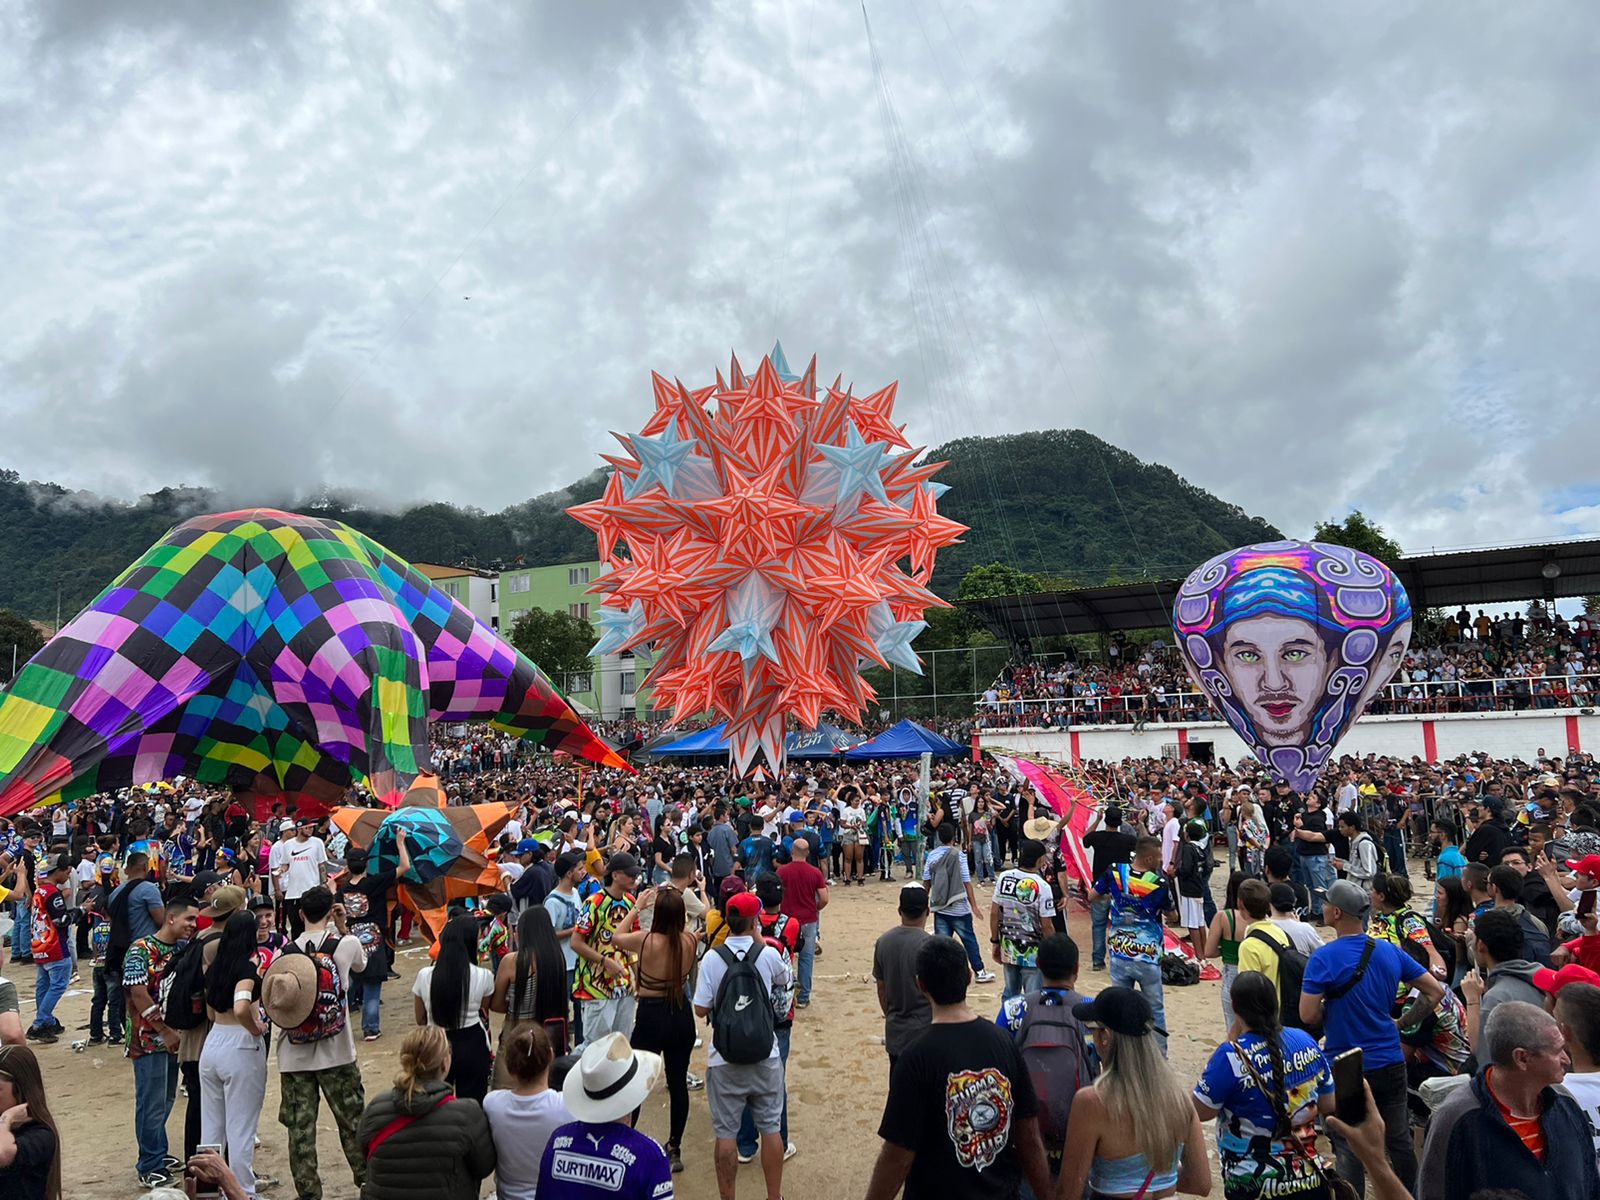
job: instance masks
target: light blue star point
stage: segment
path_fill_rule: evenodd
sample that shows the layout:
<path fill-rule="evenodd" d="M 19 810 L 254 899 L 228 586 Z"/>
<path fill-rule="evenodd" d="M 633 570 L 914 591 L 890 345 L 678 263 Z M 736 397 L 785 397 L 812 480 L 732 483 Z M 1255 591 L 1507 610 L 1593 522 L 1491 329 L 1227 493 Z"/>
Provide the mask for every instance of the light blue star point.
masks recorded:
<path fill-rule="evenodd" d="M 660 484 L 669 496 L 673 496 L 677 474 L 690 459 L 697 445 L 696 439 L 685 439 L 679 436 L 676 422 L 671 422 L 660 435 L 635 434 L 630 439 L 632 451 L 640 463 L 640 470 L 633 479 L 624 478 L 624 495 L 628 500 L 633 498 L 654 484 Z"/>
<path fill-rule="evenodd" d="M 635 599 L 627 610 L 603 605 L 598 611 L 597 622 L 601 629 L 601 636 L 590 652 L 591 656 L 615 653 L 624 648 L 645 626 L 646 618 L 642 601 Z"/>
<path fill-rule="evenodd" d="M 880 503 L 889 503 L 880 472 L 893 458 L 887 445 L 880 442 L 866 443 L 854 423 L 849 423 L 846 430 L 846 443 L 842 446 L 820 444 L 815 449 L 837 472 L 835 506 L 841 512 L 848 512 L 854 509 L 863 493 L 869 494 Z"/>
<path fill-rule="evenodd" d="M 895 621 L 887 603 L 880 602 L 869 613 L 869 631 L 879 652 L 887 662 L 916 674 L 922 675 L 922 666 L 910 644 L 927 626 L 926 621 Z"/>

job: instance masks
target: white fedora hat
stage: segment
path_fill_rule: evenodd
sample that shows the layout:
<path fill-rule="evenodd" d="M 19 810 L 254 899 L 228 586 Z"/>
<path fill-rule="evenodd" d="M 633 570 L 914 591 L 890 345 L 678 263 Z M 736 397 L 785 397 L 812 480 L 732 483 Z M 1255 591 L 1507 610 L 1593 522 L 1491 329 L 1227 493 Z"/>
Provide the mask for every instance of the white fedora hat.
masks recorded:
<path fill-rule="evenodd" d="M 664 1076 L 663 1057 L 651 1052 L 634 1050 L 624 1034 L 614 1032 L 588 1045 L 583 1051 L 579 1062 L 568 1074 L 563 1087 L 563 1100 L 568 1110 L 577 1120 L 593 1123 L 602 1123 L 621 1119 L 637 1108 Z"/>

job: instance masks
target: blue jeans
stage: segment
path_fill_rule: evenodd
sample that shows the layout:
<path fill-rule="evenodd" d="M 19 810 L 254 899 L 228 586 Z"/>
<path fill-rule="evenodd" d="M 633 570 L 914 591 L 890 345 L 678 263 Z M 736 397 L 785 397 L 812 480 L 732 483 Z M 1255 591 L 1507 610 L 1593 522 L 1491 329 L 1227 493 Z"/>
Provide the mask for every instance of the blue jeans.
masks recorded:
<path fill-rule="evenodd" d="M 363 1036 L 381 1033 L 380 1014 L 382 981 L 372 981 L 356 978 L 351 981 L 348 996 L 351 1004 L 359 1007 L 361 1012 Z"/>
<path fill-rule="evenodd" d="M 138 1146 L 137 1172 L 144 1175 L 160 1167 L 168 1152 L 166 1124 L 175 1100 L 179 1077 L 179 1065 L 175 1054 L 162 1052 L 147 1054 L 133 1060 L 135 1083 L 135 1129 Z"/>
<path fill-rule="evenodd" d="M 1160 963 L 1137 961 L 1113 954 L 1109 962 L 1111 983 L 1116 986 L 1137 987 L 1151 1004 L 1156 1026 L 1163 1030 L 1167 1028 L 1164 1007 L 1164 991 Z M 1163 1055 L 1167 1055 L 1168 1037 L 1162 1037 L 1160 1044 Z"/>
<path fill-rule="evenodd" d="M 745 1107 L 736 1141 L 738 1153 L 743 1156 L 754 1156 L 758 1149 L 759 1141 L 752 1110 L 747 1102 Z M 788 1143 L 788 1105 L 786 1067 L 790 1052 L 792 1026 L 782 1026 L 775 1031 L 781 1057 L 785 1070 L 785 1092 L 780 1133 L 786 1147 Z"/>
<path fill-rule="evenodd" d="M 1003 1001 L 1039 989 L 1041 982 L 1041 976 L 1037 967 L 1022 966 L 1014 964 L 1004 964 L 1004 974 Z"/>
<path fill-rule="evenodd" d="M 13 958 L 31 956 L 31 901 L 16 901 L 13 908 L 14 924 L 11 933 L 11 953 Z"/>
<path fill-rule="evenodd" d="M 957 916 L 940 913 L 934 913 L 935 934 L 939 936 L 954 936 L 959 938 L 965 946 L 970 964 L 975 974 L 985 969 L 975 934 L 971 912 Z"/>
<path fill-rule="evenodd" d="M 1297 856 L 1296 863 L 1300 870 L 1302 881 L 1310 894 L 1311 913 L 1314 919 L 1321 920 L 1323 913 L 1323 901 L 1328 888 L 1334 880 L 1334 870 L 1328 855 L 1310 855 L 1308 856 Z"/>
<path fill-rule="evenodd" d="M 975 881 L 985 882 L 994 879 L 996 875 L 991 852 L 991 844 L 987 837 L 974 839 L 972 844 L 973 864 L 973 874 Z"/>
<path fill-rule="evenodd" d="M 1095 968 L 1103 968 L 1106 961 L 1106 945 L 1111 903 L 1109 898 L 1092 894 L 1090 902 L 1090 912 L 1092 928 L 1092 963 Z"/>
<path fill-rule="evenodd" d="M 812 922 L 801 925 L 801 939 L 799 949 L 798 978 L 796 1001 L 801 1004 L 809 1003 L 812 988 L 814 960 L 819 934 L 818 923 Z"/>
<path fill-rule="evenodd" d="M 32 1028 L 51 1028 L 55 1024 L 54 1009 L 70 984 L 73 963 L 69 957 L 52 963 L 40 964 L 36 967 L 36 1015 Z"/>
<path fill-rule="evenodd" d="M 1392 873 L 1405 874 L 1407 869 L 1402 828 L 1397 827 L 1385 829 L 1384 840 L 1384 850 L 1388 865 L 1387 870 Z"/>

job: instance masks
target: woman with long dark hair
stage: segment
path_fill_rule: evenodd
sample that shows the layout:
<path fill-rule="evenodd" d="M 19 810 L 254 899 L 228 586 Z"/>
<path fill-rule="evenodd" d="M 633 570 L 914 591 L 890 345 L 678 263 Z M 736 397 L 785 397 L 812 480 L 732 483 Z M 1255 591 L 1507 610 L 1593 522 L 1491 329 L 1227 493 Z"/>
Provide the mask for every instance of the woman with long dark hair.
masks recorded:
<path fill-rule="evenodd" d="M 683 1170 L 680 1147 L 688 1116 L 688 1069 L 696 1034 L 693 1012 L 688 1002 L 688 980 L 695 963 L 698 935 L 687 930 L 686 910 L 682 894 L 671 888 L 646 891 L 615 933 L 613 943 L 618 949 L 639 955 L 636 980 L 637 1006 L 632 1046 L 663 1055 L 670 1101 L 670 1130 L 666 1148 L 673 1173 Z M 653 915 L 649 932 L 636 929 L 640 914 L 653 906 Z"/>
<path fill-rule="evenodd" d="M 1315 1151 L 1315 1117 L 1333 1109 L 1333 1082 L 1330 1068 L 1315 1039 L 1305 1031 L 1281 1026 L 1278 994 L 1271 980 L 1259 971 L 1245 971 L 1234 982 L 1231 1001 L 1241 1036 L 1216 1048 L 1195 1089 L 1194 1102 L 1202 1121 L 1217 1118 L 1217 1138 L 1225 1195 L 1230 1200 L 1254 1200 L 1263 1195 L 1323 1200 L 1330 1196 L 1325 1169 Z"/>
<path fill-rule="evenodd" d="M 485 1008 L 494 990 L 494 976 L 478 964 L 478 922 L 474 916 L 464 915 L 451 919 L 440 934 L 437 961 L 419 972 L 413 987 L 415 1021 L 419 1025 L 433 1025 L 445 1030 L 451 1049 L 451 1063 L 444 1078 L 455 1086 L 456 1096 L 481 1101 L 487 1092 L 491 1068 L 490 1046 Z"/>
<path fill-rule="evenodd" d="M 1436 880 L 1434 902 L 1435 923 L 1449 943 L 1449 954 L 1445 953 L 1445 946 L 1436 947 L 1447 961 L 1450 972 L 1449 984 L 1453 987 L 1459 985 L 1467 970 L 1468 956 L 1466 941 L 1469 930 L 1473 905 L 1460 876 L 1453 876 Z"/>
<path fill-rule="evenodd" d="M 25 1045 L 6 1044 L 0 1047 L 0 1182 L 6 1194 L 24 1200 L 61 1200 L 61 1154 L 59 1130 L 47 1104 L 41 1071 L 35 1053 Z"/>
<path fill-rule="evenodd" d="M 226 919 L 213 961 L 204 974 L 205 1002 L 212 1025 L 199 1059 L 201 1120 L 200 1143 L 225 1146 L 229 1165 L 248 1196 L 256 1195 L 257 1178 L 253 1171 L 254 1144 L 267 1082 L 267 1063 L 260 1008 L 260 969 L 257 954 L 257 918 L 247 910 L 238 910 Z"/>
<path fill-rule="evenodd" d="M 489 1002 L 490 1011 L 506 1014 L 499 1040 L 500 1051 L 494 1068 L 493 1087 L 498 1089 L 513 1086 L 507 1071 L 507 1047 L 516 1035 L 530 1025 L 539 1025 L 550 1037 L 557 1057 L 568 1051 L 569 994 L 564 956 L 549 913 L 542 905 L 535 905 L 523 911 L 516 927 L 516 951 L 503 957 L 497 970 L 493 995 Z"/>

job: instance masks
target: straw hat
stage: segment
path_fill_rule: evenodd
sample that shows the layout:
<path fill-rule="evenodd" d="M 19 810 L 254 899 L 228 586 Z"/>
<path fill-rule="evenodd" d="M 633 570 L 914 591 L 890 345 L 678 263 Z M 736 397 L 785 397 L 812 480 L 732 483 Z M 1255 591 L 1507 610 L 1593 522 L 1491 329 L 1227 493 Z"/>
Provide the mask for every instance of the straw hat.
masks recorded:
<path fill-rule="evenodd" d="M 1059 827 L 1059 821 L 1044 817 L 1036 817 L 1024 823 L 1023 828 L 1024 839 L 1044 842 L 1051 837 Z"/>
<path fill-rule="evenodd" d="M 308 954 L 290 952 L 276 956 L 261 980 L 262 1002 L 269 1019 L 280 1028 L 293 1030 L 303 1024 L 312 1014 L 318 995 L 317 967 Z"/>
<path fill-rule="evenodd" d="M 651 1052 L 634 1050 L 624 1034 L 614 1032 L 588 1045 L 565 1081 L 562 1094 L 565 1107 L 577 1120 L 595 1124 L 619 1120 L 637 1108 L 664 1076 L 663 1057 Z"/>
<path fill-rule="evenodd" d="M 246 907 L 248 896 L 244 888 L 236 885 L 225 885 L 217 888 L 212 895 L 208 906 L 202 910 L 202 915 L 214 921 L 219 921 Z"/>

